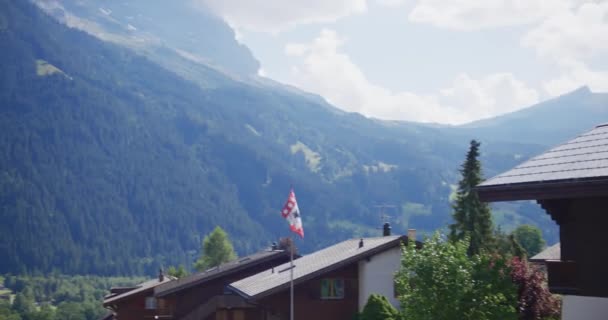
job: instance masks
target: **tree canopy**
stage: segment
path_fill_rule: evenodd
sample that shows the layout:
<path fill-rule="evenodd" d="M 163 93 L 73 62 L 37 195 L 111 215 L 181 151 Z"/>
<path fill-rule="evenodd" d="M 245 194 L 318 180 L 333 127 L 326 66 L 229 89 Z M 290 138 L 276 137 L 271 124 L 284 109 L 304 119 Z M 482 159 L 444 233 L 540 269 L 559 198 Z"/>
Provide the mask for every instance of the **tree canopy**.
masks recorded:
<path fill-rule="evenodd" d="M 229 238 L 228 235 L 221 227 L 217 226 L 213 231 L 204 238 L 202 245 L 202 255 L 196 262 L 194 266 L 197 271 L 202 271 L 236 259 L 237 257 Z"/>
<path fill-rule="evenodd" d="M 180 278 L 184 277 L 188 275 L 188 273 L 184 266 L 182 265 L 177 266 L 179 267 L 171 266 L 167 269 L 167 274 L 176 278 Z"/>
<path fill-rule="evenodd" d="M 401 267 L 395 279 L 404 320 L 424 320 L 431 319 L 440 320 L 463 319 L 479 320 L 488 319 L 517 319 L 517 290 L 510 277 L 510 268 L 506 259 L 485 253 L 481 253 L 471 257 L 467 253 L 469 246 L 468 237 L 452 242 L 443 240 L 438 232 L 432 238 L 428 239 L 422 249 L 417 249 L 413 243 L 403 249 Z"/>
<path fill-rule="evenodd" d="M 525 224 L 518 227 L 513 231 L 513 235 L 518 243 L 524 248 L 527 253 L 528 257 L 532 257 L 541 251 L 545 246 L 545 241 L 542 236 L 541 230 L 534 226 Z"/>

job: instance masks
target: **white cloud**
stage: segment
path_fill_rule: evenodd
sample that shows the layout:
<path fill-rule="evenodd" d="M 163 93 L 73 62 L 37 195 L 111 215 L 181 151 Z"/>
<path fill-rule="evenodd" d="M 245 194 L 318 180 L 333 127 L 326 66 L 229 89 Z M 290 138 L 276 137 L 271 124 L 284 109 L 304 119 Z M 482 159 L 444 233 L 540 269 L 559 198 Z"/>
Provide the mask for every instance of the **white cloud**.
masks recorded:
<path fill-rule="evenodd" d="M 404 4 L 405 4 L 406 0 L 376 0 L 375 2 L 379 4 L 380 5 L 390 7 L 398 7 Z"/>
<path fill-rule="evenodd" d="M 441 102 L 453 107 L 467 115 L 469 119 L 478 118 L 486 118 L 513 111 L 532 105 L 539 101 L 539 96 L 536 90 L 529 88 L 521 81 L 515 78 L 513 74 L 509 73 L 499 73 L 490 75 L 477 80 L 472 78 L 464 72 L 454 80 L 451 88 L 447 89 L 441 90 Z"/>
<path fill-rule="evenodd" d="M 428 24 L 444 28 L 460 30 L 475 30 L 485 28 L 502 27 L 532 23 L 572 5 L 573 0 L 419 0 L 409 15 L 409 21 Z"/>
<path fill-rule="evenodd" d="M 292 0 L 250 0 L 246 1 L 238 0 L 194 0 L 209 8 L 217 14 L 227 20 L 230 25 L 236 28 L 241 28 L 258 31 L 277 33 L 301 24 L 333 22 L 342 17 L 367 11 L 367 0 L 308 0 L 304 1 Z"/>
<path fill-rule="evenodd" d="M 506 73 L 496 74 L 477 80 L 464 73 L 455 79 L 452 87 L 441 91 L 434 95 L 421 95 L 406 91 L 394 92 L 369 81 L 364 74 L 353 62 L 350 57 L 339 50 L 345 39 L 339 37 L 335 31 L 325 29 L 310 43 L 288 44 L 285 49 L 286 54 L 302 60 L 292 70 L 292 83 L 306 90 L 320 94 L 333 104 L 347 111 L 357 112 L 367 116 L 383 119 L 391 119 L 428 122 L 453 123 L 462 123 L 511 111 L 538 102 L 538 95 L 535 90 L 527 88 L 511 74 Z"/>
<path fill-rule="evenodd" d="M 557 96 L 571 91 L 586 85 L 593 91 L 600 92 L 608 92 L 608 71 L 596 71 L 589 69 L 587 65 L 581 62 L 574 60 L 563 61 L 559 64 L 563 72 L 559 77 L 543 82 L 543 88 L 550 96 Z"/>
<path fill-rule="evenodd" d="M 542 85 L 545 92 L 552 96 L 557 96 L 587 85 L 594 91 L 608 91 L 608 70 L 592 70 L 587 63 L 590 59 L 608 54 L 608 2 L 589 2 L 581 3 L 568 10 L 563 10 L 545 19 L 531 30 L 525 34 L 522 40 L 522 46 L 535 50 L 539 57 L 553 64 L 561 73 L 558 77 L 544 81 Z"/>
<path fill-rule="evenodd" d="M 540 24 L 526 34 L 522 40 L 522 44 L 526 47 L 534 48 L 539 56 L 552 58 L 557 61 L 567 59 L 584 59 L 602 54 L 608 53 L 608 2 L 602 3 L 585 3 L 578 7 L 571 10 L 564 10 L 546 19 Z"/>

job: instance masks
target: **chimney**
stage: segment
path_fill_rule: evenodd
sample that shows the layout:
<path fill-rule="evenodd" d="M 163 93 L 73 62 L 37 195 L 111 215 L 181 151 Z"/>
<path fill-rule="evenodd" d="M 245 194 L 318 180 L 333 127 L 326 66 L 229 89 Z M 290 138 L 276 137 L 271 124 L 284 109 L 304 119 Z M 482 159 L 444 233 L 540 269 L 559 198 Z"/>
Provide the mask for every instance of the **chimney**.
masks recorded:
<path fill-rule="evenodd" d="M 364 241 L 362 237 L 359 242 L 359 248 L 362 248 L 364 245 Z"/>
<path fill-rule="evenodd" d="M 416 229 L 408 229 L 407 236 L 409 242 L 409 240 L 416 241 Z"/>
<path fill-rule="evenodd" d="M 158 276 L 159 282 L 163 282 L 164 280 L 164 275 L 162 267 L 160 268 L 159 269 L 159 274 Z"/>
<path fill-rule="evenodd" d="M 390 236 L 391 234 L 391 228 L 390 223 L 386 222 L 385 224 L 384 222 L 383 229 L 383 236 Z"/>

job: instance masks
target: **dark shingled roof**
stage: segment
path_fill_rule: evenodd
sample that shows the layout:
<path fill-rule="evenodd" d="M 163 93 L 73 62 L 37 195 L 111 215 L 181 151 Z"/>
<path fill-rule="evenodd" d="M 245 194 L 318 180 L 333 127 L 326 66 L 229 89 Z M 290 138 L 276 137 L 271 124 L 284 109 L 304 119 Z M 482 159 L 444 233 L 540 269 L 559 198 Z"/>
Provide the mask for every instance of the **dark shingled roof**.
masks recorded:
<path fill-rule="evenodd" d="M 240 258 L 234 261 L 222 264 L 221 265 L 202 272 L 195 273 L 155 288 L 155 295 L 161 297 L 185 289 L 202 284 L 203 283 L 219 277 L 234 273 L 249 267 L 278 257 L 287 255 L 287 252 L 283 250 L 264 250 L 248 256 Z"/>
<path fill-rule="evenodd" d="M 172 282 L 176 278 L 169 276 L 165 275 L 162 282 L 157 278 L 138 284 L 133 290 L 130 290 L 120 294 L 111 295 L 104 297 L 103 305 L 105 306 L 114 303 L 118 301 L 153 288 L 160 285 Z"/>
<path fill-rule="evenodd" d="M 476 189 L 481 199 L 485 201 L 517 200 L 532 199 L 555 198 L 566 196 L 574 197 L 587 195 L 591 192 L 595 193 L 608 191 L 608 124 L 601 124 L 592 130 L 527 161 L 508 171 L 498 175 L 480 184 Z"/>
<path fill-rule="evenodd" d="M 315 277 L 318 275 L 332 271 L 346 265 L 360 260 L 391 248 L 398 246 L 405 237 L 399 236 L 384 236 L 386 237 L 363 238 L 363 247 L 359 247 L 360 239 L 351 239 L 302 257 L 294 261 L 294 285 Z M 289 287 L 290 283 L 290 261 L 275 268 L 261 272 L 249 277 L 230 284 L 228 288 L 236 292 L 247 299 L 258 299 Z"/>
<path fill-rule="evenodd" d="M 554 245 L 547 248 L 541 252 L 529 259 L 532 262 L 543 262 L 549 260 L 561 260 L 561 248 L 560 243 L 558 243 Z"/>

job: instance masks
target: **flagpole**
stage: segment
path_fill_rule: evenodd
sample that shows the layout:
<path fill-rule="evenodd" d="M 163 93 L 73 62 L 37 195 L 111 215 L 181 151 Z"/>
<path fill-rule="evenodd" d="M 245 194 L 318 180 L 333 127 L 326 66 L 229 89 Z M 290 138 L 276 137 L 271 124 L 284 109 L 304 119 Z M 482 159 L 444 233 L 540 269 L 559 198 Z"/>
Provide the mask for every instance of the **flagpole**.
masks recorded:
<path fill-rule="evenodd" d="M 294 241 L 292 236 L 290 236 L 291 243 L 290 250 L 290 320 L 294 320 L 294 289 L 293 280 L 294 266 L 293 262 L 294 248 Z"/>

